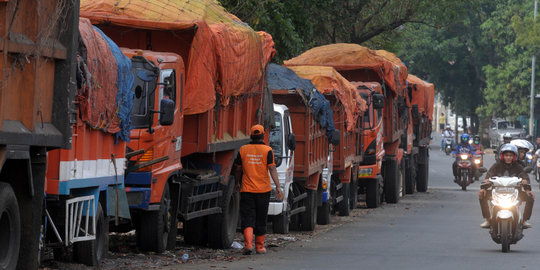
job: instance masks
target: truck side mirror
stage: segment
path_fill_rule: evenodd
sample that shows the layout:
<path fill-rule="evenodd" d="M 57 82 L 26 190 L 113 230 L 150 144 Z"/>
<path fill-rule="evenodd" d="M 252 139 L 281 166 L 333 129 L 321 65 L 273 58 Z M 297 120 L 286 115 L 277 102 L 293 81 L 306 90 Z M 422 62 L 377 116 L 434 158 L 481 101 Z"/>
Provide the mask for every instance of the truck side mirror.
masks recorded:
<path fill-rule="evenodd" d="M 372 98 L 373 102 L 373 108 L 376 109 L 382 109 L 384 106 L 384 95 L 380 94 L 374 94 Z"/>
<path fill-rule="evenodd" d="M 174 120 L 174 114 L 175 106 L 174 101 L 173 101 L 169 99 L 162 99 L 160 103 L 160 125 L 164 126 L 168 126 L 173 124 Z"/>
<path fill-rule="evenodd" d="M 288 148 L 292 151 L 294 151 L 296 147 L 296 141 L 295 134 L 292 133 L 288 135 L 288 140 L 287 144 Z"/>

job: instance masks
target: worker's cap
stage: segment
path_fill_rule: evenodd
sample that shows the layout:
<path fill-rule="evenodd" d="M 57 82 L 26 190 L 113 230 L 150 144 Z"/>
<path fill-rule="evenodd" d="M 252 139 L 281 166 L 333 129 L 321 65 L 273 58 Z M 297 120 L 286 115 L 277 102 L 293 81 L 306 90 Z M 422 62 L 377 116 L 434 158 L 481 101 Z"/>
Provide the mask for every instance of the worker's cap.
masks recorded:
<path fill-rule="evenodd" d="M 252 125 L 251 131 L 251 135 L 260 135 L 264 134 L 264 127 L 262 125 L 258 124 L 253 126 Z"/>

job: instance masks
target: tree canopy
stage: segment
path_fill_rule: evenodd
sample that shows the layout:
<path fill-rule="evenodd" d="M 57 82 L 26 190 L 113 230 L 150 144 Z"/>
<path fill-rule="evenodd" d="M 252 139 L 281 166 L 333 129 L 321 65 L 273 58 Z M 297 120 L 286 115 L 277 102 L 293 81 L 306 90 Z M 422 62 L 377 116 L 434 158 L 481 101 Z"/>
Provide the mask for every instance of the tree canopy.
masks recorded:
<path fill-rule="evenodd" d="M 531 68 L 531 55 L 540 51 L 540 23 L 533 21 L 533 1 L 525 0 L 315 0 L 294 1 L 280 0 L 220 0 L 224 7 L 257 30 L 262 30 L 271 34 L 275 41 L 277 53 L 275 61 L 279 63 L 315 46 L 339 42 L 357 43 L 375 49 L 383 49 L 394 52 L 404 61 L 411 73 L 434 83 L 444 102 L 450 105 L 460 115 L 490 117 L 514 117 L 528 114 Z"/>

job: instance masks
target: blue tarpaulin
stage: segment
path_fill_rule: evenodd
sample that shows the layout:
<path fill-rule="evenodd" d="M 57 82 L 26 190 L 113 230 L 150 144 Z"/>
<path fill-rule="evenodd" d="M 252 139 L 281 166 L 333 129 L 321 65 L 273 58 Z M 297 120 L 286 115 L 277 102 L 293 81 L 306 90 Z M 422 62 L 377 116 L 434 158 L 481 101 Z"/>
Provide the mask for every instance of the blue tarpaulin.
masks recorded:
<path fill-rule="evenodd" d="M 117 63 L 117 95 L 116 99 L 117 109 L 117 114 L 119 118 L 119 123 L 120 131 L 115 135 L 123 141 L 129 141 L 130 132 L 133 127 L 131 123 L 131 115 L 133 104 L 134 94 L 132 90 L 134 82 L 134 76 L 131 71 L 132 63 L 130 59 L 122 53 L 119 47 L 97 27 L 93 28 L 102 35 L 108 44 Z"/>
<path fill-rule="evenodd" d="M 332 139 L 336 132 L 331 109 L 330 102 L 322 95 L 309 80 L 298 77 L 295 72 L 286 67 L 271 63 L 267 68 L 267 84 L 269 89 L 300 90 L 309 102 L 309 106 L 316 117 L 315 119 L 327 132 L 326 134 Z"/>

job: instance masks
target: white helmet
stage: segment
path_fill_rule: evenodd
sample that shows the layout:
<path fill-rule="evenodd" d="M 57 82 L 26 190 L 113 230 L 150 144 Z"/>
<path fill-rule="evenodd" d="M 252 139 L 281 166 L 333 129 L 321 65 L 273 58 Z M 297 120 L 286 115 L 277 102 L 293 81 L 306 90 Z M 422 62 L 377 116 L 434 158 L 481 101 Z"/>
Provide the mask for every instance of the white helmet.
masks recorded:
<path fill-rule="evenodd" d="M 512 144 L 505 144 L 501 146 L 499 156 L 500 154 L 500 160 L 504 160 L 503 159 L 504 152 L 509 152 L 509 151 L 514 153 L 514 157 L 513 161 L 516 161 L 518 153 L 518 150 L 516 146 Z"/>
<path fill-rule="evenodd" d="M 512 135 L 511 134 L 507 132 L 508 133 L 504 133 L 503 136 L 503 140 L 508 139 L 512 139 Z"/>
<path fill-rule="evenodd" d="M 531 151 L 535 148 L 534 147 L 529 141 L 522 139 L 515 139 L 511 141 L 510 144 L 514 145 L 519 149 L 527 149 L 527 151 Z"/>

